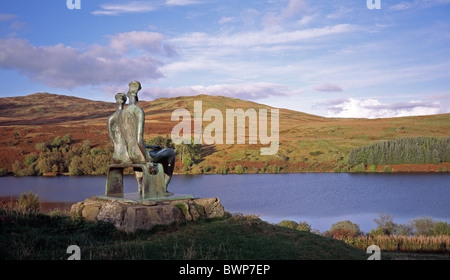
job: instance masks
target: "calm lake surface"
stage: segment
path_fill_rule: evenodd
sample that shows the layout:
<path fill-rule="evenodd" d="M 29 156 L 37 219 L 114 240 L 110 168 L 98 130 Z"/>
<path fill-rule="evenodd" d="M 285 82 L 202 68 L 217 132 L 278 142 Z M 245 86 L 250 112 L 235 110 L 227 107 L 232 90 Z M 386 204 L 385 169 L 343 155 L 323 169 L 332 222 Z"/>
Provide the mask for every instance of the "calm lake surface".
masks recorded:
<path fill-rule="evenodd" d="M 168 189 L 175 194 L 191 194 L 197 197 L 219 197 L 226 210 L 232 213 L 257 214 L 263 220 L 274 223 L 287 219 L 299 222 L 306 221 L 315 229 L 322 231 L 328 230 L 334 222 L 346 220 L 359 224 L 362 231 L 367 232 L 376 227 L 374 220 L 380 212 L 394 215 L 394 222 L 403 224 L 413 219 L 426 216 L 438 220 L 450 222 L 450 173 L 428 174 L 357 174 L 335 173 L 301 173 L 295 174 L 198 175 L 194 176 L 174 175 Z M 0 177 L 0 197 L 18 197 L 22 192 L 33 191 L 39 195 L 41 202 L 77 202 L 96 195 L 104 195 L 106 176 L 85 176 L 81 177 L 61 176 L 59 177 Z M 137 193 L 137 185 L 133 176 L 125 176 L 125 193 Z"/>

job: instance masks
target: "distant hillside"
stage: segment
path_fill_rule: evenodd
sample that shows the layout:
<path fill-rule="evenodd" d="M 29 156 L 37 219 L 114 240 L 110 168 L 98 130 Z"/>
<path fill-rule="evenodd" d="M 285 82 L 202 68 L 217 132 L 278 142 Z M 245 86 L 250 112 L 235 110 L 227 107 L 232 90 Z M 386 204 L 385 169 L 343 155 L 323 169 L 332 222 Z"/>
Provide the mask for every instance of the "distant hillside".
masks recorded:
<path fill-rule="evenodd" d="M 280 138 L 278 154 L 271 156 L 260 155 L 260 148 L 269 145 L 254 145 L 244 144 L 203 146 L 203 160 L 188 172 L 193 173 L 210 173 L 235 172 L 236 166 L 240 165 L 239 170 L 249 173 L 276 172 L 315 172 L 348 171 L 347 158 L 352 148 L 370 145 L 378 141 L 418 136 L 435 137 L 447 137 L 450 130 L 450 114 L 382 119 L 350 119 L 326 118 L 289 110 L 280 109 L 279 122 Z M 45 93 L 37 93 L 22 97 L 0 98 L 0 168 L 10 169 L 13 162 L 17 159 L 22 160 L 31 152 L 35 151 L 35 144 L 43 142 L 49 142 L 55 137 L 70 134 L 76 143 L 88 139 L 94 147 L 104 147 L 110 144 L 106 128 L 106 118 L 116 110 L 114 99 L 110 102 L 93 101 L 75 97 Z M 221 110 L 225 122 L 225 109 L 266 109 L 270 112 L 269 106 L 243 100 L 219 96 L 200 95 L 187 97 L 163 98 L 152 101 L 139 101 L 138 105 L 146 112 L 145 140 L 159 135 L 163 137 L 170 136 L 172 129 L 178 122 L 171 121 L 172 112 L 176 109 L 188 109 L 194 117 L 194 101 L 202 101 L 202 113 L 211 108 Z M 444 163 L 439 165 L 406 165 L 393 167 L 397 171 L 425 171 L 450 170 L 450 164 Z M 180 171 L 180 164 L 177 160 L 177 171 Z M 203 127 L 207 126 L 210 122 L 203 122 Z"/>

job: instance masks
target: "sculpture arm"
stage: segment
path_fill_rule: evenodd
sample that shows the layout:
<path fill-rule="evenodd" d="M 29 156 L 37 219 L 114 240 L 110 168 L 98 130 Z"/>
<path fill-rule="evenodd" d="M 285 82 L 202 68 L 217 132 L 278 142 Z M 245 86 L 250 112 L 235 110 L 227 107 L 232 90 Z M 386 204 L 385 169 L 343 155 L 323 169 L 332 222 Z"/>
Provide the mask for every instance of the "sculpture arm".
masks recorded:
<path fill-rule="evenodd" d="M 146 151 L 143 137 L 144 133 L 145 120 L 145 116 L 143 112 L 142 111 L 138 114 L 137 115 L 138 121 L 138 125 L 137 129 L 138 129 L 137 137 L 136 141 L 138 144 L 139 149 L 146 160 L 147 161 L 149 161 L 147 152 Z"/>
<path fill-rule="evenodd" d="M 113 134 L 114 133 L 112 129 L 112 125 L 111 121 L 112 122 L 111 118 L 112 117 L 108 118 L 106 122 L 107 126 L 108 134 L 110 139 L 112 143 L 114 143 L 114 139 Z"/>

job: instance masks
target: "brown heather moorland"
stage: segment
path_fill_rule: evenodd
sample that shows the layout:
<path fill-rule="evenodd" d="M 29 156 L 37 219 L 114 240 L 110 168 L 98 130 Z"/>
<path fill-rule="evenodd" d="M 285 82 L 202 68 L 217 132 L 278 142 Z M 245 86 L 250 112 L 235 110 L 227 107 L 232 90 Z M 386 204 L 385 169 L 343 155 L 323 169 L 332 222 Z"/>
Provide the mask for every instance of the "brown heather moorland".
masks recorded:
<path fill-rule="evenodd" d="M 379 141 L 389 140 L 407 137 L 450 137 L 450 114 L 423 116 L 376 119 L 350 118 L 327 118 L 285 109 L 279 109 L 279 152 L 272 156 L 260 155 L 260 148 L 270 146 L 260 144 L 258 136 L 258 144 L 248 145 L 248 121 L 246 125 L 246 144 L 237 144 L 203 145 L 202 150 L 203 159 L 188 172 L 192 174 L 229 172 L 233 173 L 237 165 L 241 165 L 246 173 L 281 172 L 315 172 L 352 171 L 347 164 L 347 158 L 351 149 L 369 145 Z M 94 101 L 75 97 L 45 93 L 35 93 L 27 96 L 0 98 L 0 168 L 11 170 L 12 163 L 18 159 L 22 161 L 30 153 L 35 151 L 35 144 L 43 142 L 49 142 L 57 136 L 71 135 L 76 144 L 88 139 L 93 147 L 106 147 L 110 145 L 106 127 L 106 118 L 116 110 L 114 99 L 110 102 Z M 172 129 L 178 122 L 170 120 L 174 109 L 189 109 L 193 121 L 194 101 L 202 101 L 203 113 L 211 107 L 222 111 L 224 126 L 224 135 L 226 131 L 226 109 L 243 109 L 268 110 L 268 120 L 270 124 L 270 111 L 271 107 L 253 102 L 220 96 L 199 95 L 186 97 L 162 98 L 151 101 L 139 101 L 138 105 L 144 110 L 146 115 L 145 132 L 145 140 L 158 136 L 170 136 Z M 419 165 L 415 164 L 391 165 L 389 169 L 395 172 L 441 172 L 450 170 L 450 163 Z M 176 172 L 181 172 L 181 163 L 178 158 Z M 386 166 L 376 166 L 376 171 L 384 171 Z M 203 121 L 203 128 L 211 122 Z"/>

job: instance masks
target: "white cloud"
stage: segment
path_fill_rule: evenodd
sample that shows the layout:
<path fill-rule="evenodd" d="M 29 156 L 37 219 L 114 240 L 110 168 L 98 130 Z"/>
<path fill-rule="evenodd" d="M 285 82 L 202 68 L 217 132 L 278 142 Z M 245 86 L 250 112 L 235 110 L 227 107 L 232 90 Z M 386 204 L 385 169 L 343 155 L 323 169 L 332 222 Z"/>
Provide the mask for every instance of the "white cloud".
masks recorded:
<path fill-rule="evenodd" d="M 341 100 L 335 104 L 328 108 L 328 117 L 351 118 L 379 118 L 402 117 L 406 116 L 429 115 L 437 114 L 441 113 L 441 106 L 439 102 L 434 102 L 412 101 L 403 103 L 383 104 L 376 99 L 371 99 L 361 100 L 350 98 L 349 99 Z"/>
<path fill-rule="evenodd" d="M 235 19 L 232 17 L 223 17 L 217 22 L 222 25 L 223 24 L 225 24 L 233 21 Z"/>
<path fill-rule="evenodd" d="M 224 96 L 248 100 L 256 100 L 266 98 L 272 96 L 284 96 L 291 95 L 292 91 L 287 86 L 270 83 L 259 82 L 257 83 L 231 84 L 223 84 L 207 86 L 197 85 L 199 86 L 188 86 L 176 88 L 159 88 L 143 89 L 141 96 L 146 99 L 153 99 L 163 97 L 174 97 L 191 95 L 189 96 L 204 94 L 209 95 Z"/>
<path fill-rule="evenodd" d="M 167 0 L 166 3 L 166 5 L 171 6 L 182 6 L 196 4 L 200 3 L 198 1 L 190 0 Z"/>
<path fill-rule="evenodd" d="M 152 11 L 157 9 L 157 6 L 153 3 L 149 1 L 137 1 L 123 4 L 107 4 L 101 5 L 101 9 L 92 12 L 93 15 L 104 15 L 113 16 L 128 13 L 143 13 Z"/>
<path fill-rule="evenodd" d="M 429 8 L 442 5 L 450 4 L 450 0 L 414 0 L 410 1 L 404 1 L 389 7 L 389 10 L 394 11 L 401 11 L 410 9 L 415 8 Z"/>
<path fill-rule="evenodd" d="M 118 4 L 114 3 L 101 5 L 101 9 L 91 12 L 91 14 L 98 16 L 106 15 L 107 16 L 115 16 L 123 14 L 138 13 L 144 13 L 154 11 L 164 6 L 183 6 L 195 4 L 199 4 L 199 2 L 194 0 L 168 0 L 164 2 L 160 0 L 158 1 L 135 1 L 127 3 L 122 4 Z"/>
<path fill-rule="evenodd" d="M 111 37 L 110 46 L 91 45 L 84 51 L 61 44 L 50 46 L 35 46 L 26 40 L 13 38 L 9 39 L 0 39 L 0 67 L 6 69 L 13 69 L 29 77 L 30 80 L 40 82 L 52 87 L 71 89 L 75 87 L 90 85 L 116 84 L 127 83 L 132 80 L 148 81 L 164 77 L 160 70 L 164 63 L 155 57 L 162 56 L 171 56 L 177 53 L 170 46 L 165 43 L 162 35 L 150 32 L 130 32 L 128 33 L 121 33 Z M 127 54 L 131 47 L 135 50 L 141 50 L 131 55 Z M 127 42 L 129 46 L 124 45 L 123 42 Z"/>
<path fill-rule="evenodd" d="M 5 21 L 9 21 L 17 18 L 17 16 L 12 14 L 0 14 L 0 22 Z"/>
<path fill-rule="evenodd" d="M 322 84 L 318 85 L 314 88 L 316 91 L 329 92 L 341 92 L 343 91 L 342 87 L 338 86 L 338 85 L 326 83 L 327 84 Z"/>
<path fill-rule="evenodd" d="M 271 26 L 278 25 L 287 20 L 292 18 L 297 17 L 304 13 L 306 9 L 306 2 L 303 0 L 290 0 L 287 6 L 282 7 L 279 11 L 273 12 L 269 12 L 265 14 L 262 20 L 264 26 Z"/>
<path fill-rule="evenodd" d="M 403 2 L 399 3 L 390 7 L 389 9 L 393 11 L 399 11 L 406 10 L 411 8 L 416 5 L 415 4 L 411 2 Z"/>
<path fill-rule="evenodd" d="M 120 33 L 115 35 L 111 37 L 110 46 L 114 49 L 122 53 L 129 51 L 131 49 L 141 49 L 145 50 L 150 53 L 161 54 L 172 56 L 176 54 L 175 49 L 168 44 L 164 42 L 164 37 L 161 33 L 142 31 L 132 31 L 130 32 Z"/>
<path fill-rule="evenodd" d="M 285 44 L 333 35 L 351 32 L 355 30 L 355 26 L 348 24 L 340 24 L 332 26 L 326 26 L 321 28 L 317 28 L 289 31 L 285 31 L 266 29 L 259 31 L 238 33 L 230 35 L 226 34 L 217 36 L 211 36 L 205 33 L 197 32 L 187 34 L 171 40 L 174 44 L 178 44 L 189 47 L 196 46 L 212 47 L 215 46 L 225 46 L 242 47 L 268 45 Z"/>

